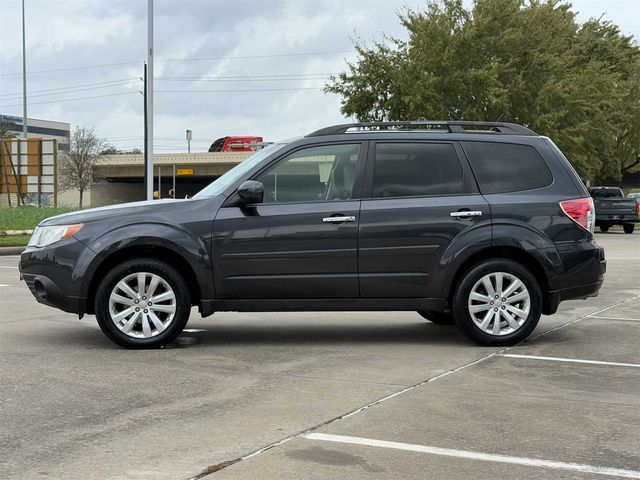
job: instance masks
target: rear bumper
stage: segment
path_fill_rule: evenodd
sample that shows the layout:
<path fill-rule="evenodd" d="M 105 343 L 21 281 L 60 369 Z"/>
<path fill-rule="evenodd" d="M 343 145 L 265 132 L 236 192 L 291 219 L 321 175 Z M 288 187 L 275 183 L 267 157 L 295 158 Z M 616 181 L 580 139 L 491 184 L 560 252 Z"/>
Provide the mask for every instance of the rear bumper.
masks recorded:
<path fill-rule="evenodd" d="M 561 301 L 576 299 L 584 299 L 597 296 L 604 281 L 604 276 L 606 272 L 606 262 L 604 249 L 594 241 L 588 242 L 589 247 L 580 249 L 571 253 L 567 252 L 561 256 L 565 267 L 565 274 L 557 277 L 554 284 L 558 286 L 563 285 L 572 285 L 569 287 L 557 288 L 546 292 L 543 308 L 543 313 L 548 315 L 555 313 Z"/>
<path fill-rule="evenodd" d="M 640 220 L 637 214 L 601 214 L 596 216 L 596 226 L 605 225 L 618 225 L 626 223 L 632 223 L 639 222 Z"/>

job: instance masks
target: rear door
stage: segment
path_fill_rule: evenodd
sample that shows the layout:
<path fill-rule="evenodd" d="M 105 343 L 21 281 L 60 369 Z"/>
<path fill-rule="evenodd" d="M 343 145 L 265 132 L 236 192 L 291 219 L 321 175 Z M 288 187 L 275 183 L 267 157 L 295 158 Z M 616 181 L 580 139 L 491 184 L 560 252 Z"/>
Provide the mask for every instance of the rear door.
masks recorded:
<path fill-rule="evenodd" d="M 440 293 L 440 281 L 438 271 L 443 253 L 456 238 L 480 224 L 490 225 L 490 211 L 487 203 L 479 193 L 469 166 L 457 142 L 395 141 L 377 141 L 370 144 L 360 216 L 359 249 L 359 272 L 360 292 L 362 297 L 388 298 L 393 297 L 416 298 L 437 297 Z M 486 228 L 486 243 L 490 244 L 490 228 Z"/>
<path fill-rule="evenodd" d="M 252 178 L 263 183 L 265 192 L 263 203 L 245 207 L 227 206 L 220 209 L 214 221 L 214 274 L 217 297 L 223 299 L 259 299 L 358 298 L 357 260 L 358 222 L 362 173 L 357 170 L 363 167 L 366 143 L 348 142 L 300 148 L 288 154 Z"/>

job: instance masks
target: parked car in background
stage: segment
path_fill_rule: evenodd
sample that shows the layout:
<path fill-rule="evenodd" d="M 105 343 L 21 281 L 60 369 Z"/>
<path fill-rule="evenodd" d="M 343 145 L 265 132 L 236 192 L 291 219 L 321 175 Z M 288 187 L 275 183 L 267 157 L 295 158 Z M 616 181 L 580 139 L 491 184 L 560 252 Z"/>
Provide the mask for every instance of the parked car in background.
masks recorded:
<path fill-rule="evenodd" d="M 218 311 L 273 311 L 362 310 L 416 311 L 433 323 L 452 323 L 479 345 L 512 345 L 531 335 L 541 316 L 555 313 L 561 301 L 596 296 L 602 284 L 606 267 L 604 252 L 593 236 L 594 208 L 591 196 L 565 157 L 550 139 L 514 123 L 459 122 L 393 122 L 335 125 L 292 141 L 275 143 L 259 151 L 189 199 L 140 202 L 81 211 L 47 219 L 38 226 L 20 260 L 20 273 L 39 302 L 81 315 L 94 312 L 102 330 L 114 343 L 131 348 L 159 347 L 175 339 L 186 325 L 192 304 L 198 306 L 202 317 Z"/>
<path fill-rule="evenodd" d="M 637 205 L 638 216 L 640 217 L 640 192 L 635 192 L 637 193 L 631 193 L 627 194 L 627 198 L 631 198 L 635 200 Z"/>
<path fill-rule="evenodd" d="M 208 151 L 209 152 L 227 152 L 234 151 L 238 152 L 245 151 L 252 151 L 257 149 L 257 146 L 263 142 L 263 137 L 253 136 L 227 136 L 218 139 L 212 143 Z"/>
<path fill-rule="evenodd" d="M 596 224 L 602 232 L 607 232 L 612 225 L 622 225 L 625 233 L 629 234 L 633 233 L 635 227 L 635 223 L 639 221 L 639 212 L 637 202 L 633 199 L 625 198 L 623 192 L 619 187 L 599 186 L 594 186 L 587 189 L 594 200 L 596 217 Z"/>

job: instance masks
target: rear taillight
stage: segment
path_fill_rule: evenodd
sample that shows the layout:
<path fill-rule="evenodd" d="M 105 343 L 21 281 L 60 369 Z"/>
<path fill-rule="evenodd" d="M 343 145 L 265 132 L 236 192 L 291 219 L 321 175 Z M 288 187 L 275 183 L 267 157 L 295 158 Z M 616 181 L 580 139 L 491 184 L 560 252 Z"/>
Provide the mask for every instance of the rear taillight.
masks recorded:
<path fill-rule="evenodd" d="M 583 228 L 593 233 L 594 229 L 595 210 L 593 200 L 590 196 L 589 198 L 584 198 L 562 201 L 559 204 L 566 215 Z"/>

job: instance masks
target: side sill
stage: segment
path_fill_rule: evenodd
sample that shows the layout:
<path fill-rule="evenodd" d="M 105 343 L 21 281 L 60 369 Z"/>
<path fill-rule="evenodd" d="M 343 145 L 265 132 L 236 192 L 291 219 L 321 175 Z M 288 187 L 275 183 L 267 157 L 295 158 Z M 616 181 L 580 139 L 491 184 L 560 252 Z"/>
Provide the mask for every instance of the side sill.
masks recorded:
<path fill-rule="evenodd" d="M 200 304 L 200 312 L 203 317 L 210 315 L 215 311 L 261 312 L 266 311 L 411 311 L 422 310 L 445 311 L 448 301 L 444 298 L 379 298 L 375 299 L 349 298 L 340 299 L 243 299 L 203 300 Z"/>

